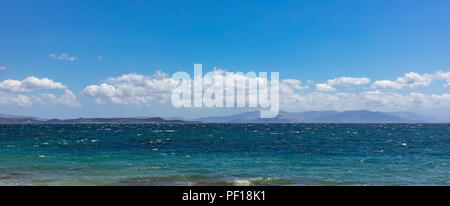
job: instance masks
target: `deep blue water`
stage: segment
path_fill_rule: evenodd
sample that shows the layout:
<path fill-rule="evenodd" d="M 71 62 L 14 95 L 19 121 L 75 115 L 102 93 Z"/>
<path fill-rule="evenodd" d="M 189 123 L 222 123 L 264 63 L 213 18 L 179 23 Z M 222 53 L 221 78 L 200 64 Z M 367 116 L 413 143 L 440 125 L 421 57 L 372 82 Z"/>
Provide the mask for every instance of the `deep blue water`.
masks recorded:
<path fill-rule="evenodd" d="M 158 124 L 93 124 L 57 125 L 0 125 L 0 185 L 157 185 L 331 185 L 450 185 L 450 124 Z"/>

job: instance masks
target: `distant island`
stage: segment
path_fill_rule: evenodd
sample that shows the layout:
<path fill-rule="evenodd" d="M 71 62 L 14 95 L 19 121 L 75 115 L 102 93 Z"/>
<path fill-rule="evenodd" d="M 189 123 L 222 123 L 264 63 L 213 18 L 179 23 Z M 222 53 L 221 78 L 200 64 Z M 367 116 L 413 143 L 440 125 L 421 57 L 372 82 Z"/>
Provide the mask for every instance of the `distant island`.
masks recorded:
<path fill-rule="evenodd" d="M 112 124 L 119 124 L 152 123 L 184 123 L 187 121 L 179 120 L 167 120 L 160 117 L 146 118 L 86 118 L 68 119 L 64 120 L 56 119 L 44 120 L 40 120 L 36 118 L 28 117 L 23 117 L 7 115 L 2 115 L 0 118 L 0 124 L 101 124 L 105 123 Z"/>
<path fill-rule="evenodd" d="M 210 117 L 195 119 L 172 118 L 152 117 L 120 118 L 88 118 L 66 119 L 62 120 L 58 119 L 50 119 L 48 120 L 40 118 L 0 114 L 0 124 L 100 124 L 104 123 L 113 124 L 133 124 L 156 123 L 446 123 L 449 121 L 444 121 L 421 115 L 409 112 L 375 112 L 364 110 L 356 110 L 352 111 L 345 111 L 341 112 L 335 111 L 311 111 L 295 113 L 296 112 L 287 112 L 281 111 L 276 118 L 259 118 L 259 112 L 248 112 L 227 116 Z"/>
<path fill-rule="evenodd" d="M 355 110 L 353 111 L 345 111 L 341 112 L 335 111 L 311 111 L 295 113 L 297 112 L 288 112 L 280 111 L 279 115 L 275 118 L 260 118 L 259 112 L 248 112 L 230 116 L 210 117 L 195 119 L 196 121 L 214 123 L 443 123 L 447 122 L 429 117 L 409 112 L 375 112 L 364 110 Z"/>

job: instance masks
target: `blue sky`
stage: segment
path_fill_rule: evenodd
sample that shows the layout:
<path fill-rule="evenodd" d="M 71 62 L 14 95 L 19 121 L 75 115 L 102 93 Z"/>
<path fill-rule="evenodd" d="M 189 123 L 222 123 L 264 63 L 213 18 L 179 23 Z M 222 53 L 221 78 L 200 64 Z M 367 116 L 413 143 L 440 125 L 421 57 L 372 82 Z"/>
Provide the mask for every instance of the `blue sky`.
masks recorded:
<path fill-rule="evenodd" d="M 298 79 L 305 85 L 308 79 L 312 81 L 309 88 L 295 93 L 299 95 L 317 95 L 316 83 L 325 83 L 330 79 L 342 77 L 367 77 L 372 81 L 366 85 L 336 87 L 336 91 L 322 91 L 328 95 L 344 92 L 354 94 L 376 91 L 399 94 L 406 99 L 413 93 L 428 95 L 426 105 L 409 106 L 406 110 L 437 114 L 447 111 L 449 87 L 443 86 L 447 80 L 445 75 L 436 76 L 438 71 L 450 72 L 450 1 L 383 1 L 379 0 L 335 1 L 97 1 L 14 1 L 0 1 L 0 82 L 8 79 L 21 81 L 31 76 L 48 79 L 63 84 L 67 88 L 41 87 L 26 91 L 13 91 L 5 86 L 0 88 L 0 113 L 65 118 L 83 116 L 172 116 L 192 117 L 225 114 L 242 111 L 242 109 L 174 109 L 166 103 L 136 104 L 117 104 L 107 101 L 102 104 L 95 103 L 95 97 L 82 92 L 88 85 L 98 85 L 110 78 L 132 73 L 149 76 L 159 70 L 170 75 L 177 71 L 193 72 L 193 63 L 202 63 L 205 72 L 215 67 L 233 71 L 280 72 L 280 79 Z M 395 80 L 412 71 L 420 75 L 429 74 L 433 80 L 425 85 L 413 86 L 403 86 L 399 89 L 383 90 L 370 86 L 377 80 Z M 26 96 L 33 97 L 47 92 L 59 97 L 69 90 L 76 98 L 77 104 L 48 103 L 42 98 L 23 105 L 10 99 Z M 345 110 L 344 105 L 357 103 L 343 101 L 340 106 L 308 107 L 304 102 L 285 110 L 293 111 L 332 109 Z M 402 103 L 395 108 L 386 106 L 372 107 L 358 105 L 350 108 L 391 111 L 421 100 L 413 99 L 407 103 Z M 384 96 L 380 99 L 396 98 Z M 433 95 L 438 95 L 439 103 Z M 316 100 L 308 100 L 311 105 Z M 442 105 L 436 108 L 433 104 Z"/>

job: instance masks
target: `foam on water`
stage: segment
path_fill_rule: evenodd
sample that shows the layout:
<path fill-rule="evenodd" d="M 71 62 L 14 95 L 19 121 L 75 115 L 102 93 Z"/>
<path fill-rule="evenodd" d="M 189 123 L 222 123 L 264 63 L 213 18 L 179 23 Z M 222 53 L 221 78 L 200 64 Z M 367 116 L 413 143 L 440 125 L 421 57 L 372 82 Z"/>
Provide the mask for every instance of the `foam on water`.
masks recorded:
<path fill-rule="evenodd" d="M 450 124 L 158 124 L 130 124 L 112 125 L 66 124 L 64 125 L 0 125 L 0 185 L 166 185 L 450 185 Z"/>

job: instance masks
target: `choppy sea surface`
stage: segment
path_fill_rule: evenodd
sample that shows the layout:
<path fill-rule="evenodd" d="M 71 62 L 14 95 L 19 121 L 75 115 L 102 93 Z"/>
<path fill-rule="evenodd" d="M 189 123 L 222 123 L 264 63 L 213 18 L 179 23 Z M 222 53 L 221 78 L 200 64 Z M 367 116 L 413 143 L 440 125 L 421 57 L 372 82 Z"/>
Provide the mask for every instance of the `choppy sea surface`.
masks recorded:
<path fill-rule="evenodd" d="M 53 125 L 49 124 L 35 125 L 0 125 L 0 185 L 450 185 L 450 124 L 158 124 L 69 124 Z"/>

